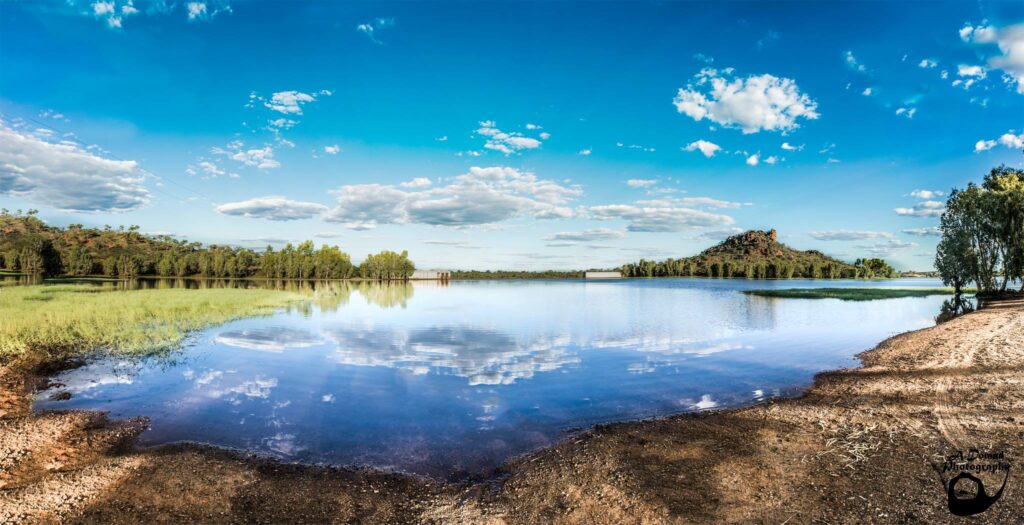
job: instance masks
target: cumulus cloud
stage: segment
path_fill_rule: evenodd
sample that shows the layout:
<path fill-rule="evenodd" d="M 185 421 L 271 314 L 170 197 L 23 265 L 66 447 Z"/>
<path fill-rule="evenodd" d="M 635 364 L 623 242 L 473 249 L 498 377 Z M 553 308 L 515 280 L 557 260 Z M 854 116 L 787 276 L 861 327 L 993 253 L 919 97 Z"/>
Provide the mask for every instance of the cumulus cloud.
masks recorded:
<path fill-rule="evenodd" d="M 328 207 L 318 203 L 296 201 L 278 196 L 270 196 L 250 199 L 245 201 L 223 204 L 216 207 L 217 212 L 227 215 L 242 216 L 252 218 L 258 218 L 276 221 L 286 221 L 312 218 L 327 211 Z"/>
<path fill-rule="evenodd" d="M 966 65 L 962 64 L 958 65 L 958 69 L 957 74 L 961 77 L 968 77 L 985 78 L 987 74 L 985 70 L 981 66 L 975 65 Z"/>
<path fill-rule="evenodd" d="M 873 89 L 871 87 L 867 87 L 869 88 L 865 88 L 862 92 L 862 95 L 870 97 L 873 93 Z"/>
<path fill-rule="evenodd" d="M 691 152 L 699 150 L 706 158 L 712 158 L 721 148 L 721 147 L 711 142 L 703 140 L 698 140 L 687 145 L 684 149 L 686 151 Z"/>
<path fill-rule="evenodd" d="M 319 95 L 328 96 L 333 93 L 328 90 L 321 90 L 320 92 L 312 94 L 292 90 L 273 93 L 270 100 L 264 102 L 265 107 L 280 113 L 302 115 L 302 106 L 315 101 Z"/>
<path fill-rule="evenodd" d="M 799 119 L 818 119 L 817 103 L 800 91 L 795 81 L 766 74 L 749 76 L 745 78 L 733 78 L 731 68 L 719 71 L 707 67 L 697 75 L 695 82 L 679 90 L 673 101 L 677 111 L 698 121 L 706 119 L 726 127 L 739 128 L 746 134 L 762 131 L 788 131 L 799 127 Z"/>
<path fill-rule="evenodd" d="M 752 203 L 744 203 L 728 201 L 706 197 L 664 197 L 662 198 L 636 201 L 636 203 L 644 206 L 665 208 L 666 207 L 700 207 L 723 208 L 738 208 L 745 205 L 749 205 Z"/>
<path fill-rule="evenodd" d="M 215 147 L 211 148 L 211 152 L 218 155 L 222 155 L 245 166 L 254 167 L 265 170 L 279 168 L 281 163 L 274 159 L 274 150 L 271 146 L 267 145 L 257 148 L 246 148 L 245 144 L 241 141 L 236 140 L 231 142 L 224 148 Z"/>
<path fill-rule="evenodd" d="M 994 140 L 979 140 L 975 145 L 974 151 L 979 152 L 989 150 L 999 145 L 1001 145 L 1007 148 L 1019 150 L 1024 149 L 1024 133 L 1018 134 L 1011 130 Z"/>
<path fill-rule="evenodd" d="M 934 190 L 915 190 L 910 193 L 911 196 L 922 199 L 932 199 L 936 197 L 940 197 L 944 195 L 944 191 Z"/>
<path fill-rule="evenodd" d="M 50 142 L 36 135 L 13 129 L 0 120 L 0 195 L 13 195 L 64 211 L 83 212 L 119 212 L 137 209 L 149 202 L 150 195 L 143 185 L 145 175 L 135 161 L 104 158 L 88 151 L 71 142 Z"/>
<path fill-rule="evenodd" d="M 192 177 L 198 175 L 201 173 L 207 178 L 215 178 L 223 176 L 227 176 L 233 178 L 238 178 L 239 174 L 232 172 L 228 172 L 213 162 L 202 160 L 195 165 L 189 165 L 185 172 Z"/>
<path fill-rule="evenodd" d="M 1006 75 L 1010 84 L 1015 84 L 1017 93 L 1024 94 L 1024 24 L 1018 24 L 1000 28 L 989 25 L 972 26 L 968 23 L 960 31 L 960 37 L 966 42 L 971 42 L 979 44 L 996 44 L 1001 54 L 988 58 L 988 66 L 1002 70 Z"/>
<path fill-rule="evenodd" d="M 429 186 L 433 183 L 430 179 L 423 177 L 418 177 L 409 181 L 400 183 L 400 186 L 404 187 L 413 188 L 420 188 Z"/>
<path fill-rule="evenodd" d="M 922 227 L 924 228 L 906 229 L 902 230 L 903 233 L 911 235 L 926 237 L 941 237 L 943 231 L 938 227 Z"/>
<path fill-rule="evenodd" d="M 586 148 L 579 151 L 578 154 L 582 156 L 587 156 L 591 155 L 592 151 L 590 148 Z"/>
<path fill-rule="evenodd" d="M 653 186 L 657 184 L 657 180 L 651 179 L 630 179 L 626 181 L 627 185 L 632 188 L 645 188 Z"/>
<path fill-rule="evenodd" d="M 905 216 L 926 217 L 939 217 L 945 210 L 945 205 L 942 201 L 926 200 L 915 205 L 911 208 L 895 208 L 894 210 L 897 215 Z"/>
<path fill-rule="evenodd" d="M 365 35 L 373 42 L 377 44 L 384 44 L 377 37 L 377 33 L 381 30 L 395 26 L 395 22 L 393 18 L 377 18 L 370 22 L 358 24 L 356 28 L 357 31 Z"/>
<path fill-rule="evenodd" d="M 575 232 L 562 232 L 556 233 L 545 238 L 548 241 L 570 241 L 587 242 L 619 239 L 625 237 L 625 232 L 619 230 L 607 228 L 598 228 Z"/>
<path fill-rule="evenodd" d="M 781 146 L 782 149 L 788 151 L 799 151 L 803 149 L 805 145 L 794 146 L 788 143 L 789 142 L 784 142 Z"/>
<path fill-rule="evenodd" d="M 230 13 L 232 9 L 228 0 L 191 1 L 182 3 L 154 2 L 151 8 L 143 11 L 135 6 L 134 0 L 99 0 L 88 4 L 89 8 L 88 14 L 98 19 L 105 21 L 109 28 L 122 29 L 125 18 L 143 13 L 147 15 L 163 15 L 176 12 L 178 8 L 183 8 L 187 21 L 209 21 L 222 12 Z"/>
<path fill-rule="evenodd" d="M 936 68 L 938 64 L 936 60 L 930 59 L 922 59 L 917 66 L 920 68 L 927 69 L 931 69 Z"/>
<path fill-rule="evenodd" d="M 471 167 L 469 172 L 459 176 L 450 184 L 442 187 L 413 191 L 391 185 L 369 184 L 345 186 L 333 192 L 338 205 L 325 216 L 326 221 L 344 223 L 346 227 L 412 223 L 461 227 L 495 223 L 518 217 L 530 217 L 538 219 L 569 218 L 574 214 L 568 203 L 583 193 L 578 186 L 563 185 L 553 181 L 540 179 L 531 173 L 507 167 Z"/>
<path fill-rule="evenodd" d="M 514 132 L 504 132 L 497 128 L 494 121 L 483 121 L 475 132 L 476 134 L 486 137 L 485 148 L 502 152 L 507 156 L 519 151 L 539 148 L 542 144 L 541 140 L 551 136 L 546 133 L 539 134 L 540 139 L 526 137 L 522 133 Z M 536 129 L 536 127 L 532 128 L 527 129 Z"/>
<path fill-rule="evenodd" d="M 814 239 L 825 241 L 845 241 L 856 240 L 877 239 L 882 238 L 887 239 L 892 238 L 892 234 L 884 232 L 853 230 L 835 230 L 820 232 L 816 231 L 809 234 Z"/>
<path fill-rule="evenodd" d="M 337 144 L 333 145 L 325 146 L 323 149 L 324 152 L 331 155 L 335 155 L 339 153 L 341 149 Z"/>
<path fill-rule="evenodd" d="M 745 162 L 749 166 L 757 166 L 760 162 L 759 154 L 754 154 L 749 156 L 748 156 Z"/>

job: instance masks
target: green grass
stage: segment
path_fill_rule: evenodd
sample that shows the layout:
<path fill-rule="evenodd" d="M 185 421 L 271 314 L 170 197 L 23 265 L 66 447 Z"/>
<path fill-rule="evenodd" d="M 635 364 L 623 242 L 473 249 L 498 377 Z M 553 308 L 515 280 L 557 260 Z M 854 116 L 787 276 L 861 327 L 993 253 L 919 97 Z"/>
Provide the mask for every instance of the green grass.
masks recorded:
<path fill-rule="evenodd" d="M 851 301 L 863 301 L 911 297 L 921 297 L 935 295 L 953 295 L 953 289 L 894 289 L 872 288 L 796 288 L 794 289 L 760 290 L 749 290 L 742 292 L 750 295 L 779 298 L 822 299 L 837 299 Z"/>
<path fill-rule="evenodd" d="M 201 329 L 242 317 L 265 314 L 302 298 L 300 294 L 264 289 L 212 289 L 196 290 L 180 289 L 117 291 L 89 285 L 36 285 L 0 287 L 0 364 L 21 361 L 31 366 L 99 351 L 123 354 L 145 355 L 177 347 L 189 331 Z"/>

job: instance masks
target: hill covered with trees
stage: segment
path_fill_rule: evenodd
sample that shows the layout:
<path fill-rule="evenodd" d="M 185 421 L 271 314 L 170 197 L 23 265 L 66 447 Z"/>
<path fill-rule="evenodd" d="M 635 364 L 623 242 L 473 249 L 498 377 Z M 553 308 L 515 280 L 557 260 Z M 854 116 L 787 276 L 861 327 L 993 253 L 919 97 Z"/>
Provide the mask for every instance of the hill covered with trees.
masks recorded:
<path fill-rule="evenodd" d="M 3 209 L 0 213 L 0 268 L 10 271 L 57 276 L 80 276 L 99 275 L 122 278 L 145 276 L 232 278 L 258 277 L 282 279 L 340 279 L 357 277 L 388 280 L 409 278 L 415 268 L 406 251 L 399 253 L 387 251 L 368 256 L 361 266 L 354 266 L 349 255 L 336 246 L 315 247 L 310 240 L 296 246 L 289 244 L 279 251 L 269 246 L 261 252 L 245 248 L 223 245 L 209 245 L 177 239 L 171 236 L 141 234 L 137 226 L 114 228 L 87 228 L 75 223 L 64 228 L 49 226 L 37 217 L 35 211 L 13 213 Z"/>
<path fill-rule="evenodd" d="M 677 259 L 668 259 L 659 262 L 643 260 L 622 266 L 623 275 L 627 277 L 676 277 L 683 276 L 755 278 L 888 278 L 895 276 L 895 270 L 882 259 L 859 259 L 852 265 L 827 256 L 816 250 L 801 251 L 793 249 L 777 241 L 776 230 L 764 231 L 751 230 L 741 234 L 735 235 L 695 256 Z"/>

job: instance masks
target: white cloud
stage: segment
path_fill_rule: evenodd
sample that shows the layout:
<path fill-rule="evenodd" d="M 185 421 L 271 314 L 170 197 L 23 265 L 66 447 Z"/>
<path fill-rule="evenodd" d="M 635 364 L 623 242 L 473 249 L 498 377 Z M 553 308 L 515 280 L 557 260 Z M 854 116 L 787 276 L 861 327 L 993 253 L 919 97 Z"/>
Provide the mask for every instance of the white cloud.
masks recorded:
<path fill-rule="evenodd" d="M 864 96 L 872 96 L 873 92 L 873 89 L 870 87 L 863 89 L 862 94 Z"/>
<path fill-rule="evenodd" d="M 633 205 L 625 204 L 599 205 L 588 208 L 591 217 L 597 220 L 623 220 L 628 221 L 627 230 L 634 232 L 674 232 L 707 227 L 721 227 L 731 225 L 735 222 L 733 218 L 726 215 L 712 213 L 685 207 L 671 206 L 646 206 L 639 202 Z"/>
<path fill-rule="evenodd" d="M 644 188 L 653 186 L 657 184 L 657 180 L 651 179 L 630 179 L 626 181 L 627 185 L 632 188 Z"/>
<path fill-rule="evenodd" d="M 673 102 L 678 112 L 686 115 L 697 121 L 707 119 L 722 126 L 739 128 L 746 134 L 762 131 L 788 131 L 799 127 L 798 119 L 818 119 L 817 103 L 801 92 L 793 79 L 780 78 L 767 74 L 732 79 L 730 69 L 720 71 L 708 68 L 701 71 L 696 77 L 696 83 L 680 89 Z M 706 93 L 701 90 L 711 87 Z"/>
<path fill-rule="evenodd" d="M 995 147 L 997 143 L 995 140 L 980 140 L 976 142 L 974 151 L 977 152 L 985 151 L 991 149 Z"/>
<path fill-rule="evenodd" d="M 834 231 L 814 232 L 810 232 L 810 236 L 815 239 L 825 241 L 845 241 L 856 240 L 877 239 L 882 238 L 887 239 L 892 238 L 892 234 L 884 232 L 853 230 L 832 230 Z"/>
<path fill-rule="evenodd" d="M 224 148 L 215 147 L 210 149 L 212 153 L 225 156 L 230 159 L 249 167 L 255 167 L 259 169 L 274 169 L 280 167 L 280 163 L 274 159 L 274 151 L 272 147 L 268 145 L 258 148 L 246 148 L 243 142 L 239 141 L 233 141 Z"/>
<path fill-rule="evenodd" d="M 929 236 L 934 237 L 941 237 L 942 233 L 941 229 L 938 227 L 922 227 L 924 228 L 909 229 L 905 229 L 901 231 L 906 234 L 925 237 Z"/>
<path fill-rule="evenodd" d="M 799 151 L 803 149 L 805 145 L 794 146 L 788 143 L 789 142 L 784 142 L 781 146 L 782 149 L 788 151 Z"/>
<path fill-rule="evenodd" d="M 980 140 L 976 142 L 974 151 L 979 152 L 989 150 L 999 145 L 1012 149 L 1020 150 L 1024 148 L 1024 133 L 1017 135 L 1012 130 L 993 140 Z"/>
<path fill-rule="evenodd" d="M 930 69 L 936 68 L 938 64 L 936 60 L 930 59 L 922 59 L 918 65 L 919 68 Z"/>
<path fill-rule="evenodd" d="M 759 154 L 754 154 L 749 156 L 748 156 L 745 162 L 749 166 L 756 166 L 760 163 Z"/>
<path fill-rule="evenodd" d="M 939 217 L 945 210 L 945 205 L 942 201 L 926 200 L 915 205 L 911 208 L 894 208 L 897 215 L 905 216 L 926 217 Z"/>
<path fill-rule="evenodd" d="M 296 201 L 278 196 L 270 196 L 251 199 L 239 202 L 222 204 L 216 207 L 217 212 L 227 215 L 242 216 L 252 218 L 260 218 L 275 221 L 286 221 L 312 218 L 327 211 L 328 207 L 318 203 Z"/>
<path fill-rule="evenodd" d="M 581 150 L 577 153 L 582 156 L 587 156 L 591 155 L 592 151 L 589 147 L 585 149 Z"/>
<path fill-rule="evenodd" d="M 471 167 L 469 172 L 455 178 L 454 182 L 446 186 L 416 191 L 411 191 L 391 185 L 369 184 L 345 186 L 333 192 L 337 199 L 337 206 L 326 215 L 325 220 L 360 226 L 413 223 L 461 227 L 495 223 L 519 217 L 531 217 L 537 219 L 570 218 L 574 212 L 566 204 L 583 193 L 579 186 L 569 186 L 537 178 L 534 174 L 507 167 Z"/>
<path fill-rule="evenodd" d="M 377 18 L 370 22 L 358 24 L 356 30 L 366 35 L 372 42 L 379 44 L 383 44 L 377 37 L 377 32 L 383 29 L 389 28 L 394 26 L 395 22 L 393 18 Z"/>
<path fill-rule="evenodd" d="M 780 161 L 781 160 L 783 160 L 778 157 L 773 155 L 764 159 L 765 164 L 774 165 Z"/>
<path fill-rule="evenodd" d="M 71 142 L 49 142 L 35 135 L 10 128 L 0 120 L 0 194 L 24 197 L 34 202 L 60 210 L 78 212 L 119 212 L 137 209 L 149 202 L 150 195 L 143 185 L 145 174 L 135 161 L 107 159 L 94 154 Z"/>
<path fill-rule="evenodd" d="M 905 107 L 901 107 L 896 110 L 895 114 L 899 116 L 903 116 L 908 119 L 912 119 L 916 113 L 917 109 L 916 107 L 911 107 L 909 108 Z"/>
<path fill-rule="evenodd" d="M 879 256 L 883 256 L 890 255 L 896 251 L 917 246 L 917 244 L 912 242 L 907 242 L 894 239 L 890 239 L 884 242 L 871 245 L 859 245 L 858 248 L 866 250 L 872 255 Z"/>
<path fill-rule="evenodd" d="M 706 197 L 663 197 L 661 198 L 636 201 L 636 204 L 648 207 L 658 207 L 662 208 L 673 207 L 702 207 L 725 208 L 738 208 L 745 205 L 750 205 L 750 203 L 744 203 L 728 201 Z"/>
<path fill-rule="evenodd" d="M 999 144 L 1012 149 L 1020 149 L 1024 148 L 1024 133 L 1015 136 L 1012 132 L 1001 135 L 998 140 Z"/>
<path fill-rule="evenodd" d="M 188 2 L 186 5 L 188 19 L 191 20 L 206 18 L 208 12 L 206 2 Z"/>
<path fill-rule="evenodd" d="M 683 150 L 690 152 L 698 150 L 707 158 L 713 157 L 717 151 L 721 150 L 721 147 L 711 142 L 703 140 L 698 140 L 687 145 Z"/>
<path fill-rule="evenodd" d="M 271 110 L 286 114 L 302 115 L 302 105 L 315 101 L 319 95 L 326 95 L 328 96 L 332 94 L 329 90 L 323 90 L 318 93 L 312 94 L 291 90 L 287 91 L 273 93 L 269 101 L 264 102 L 264 105 Z"/>
<path fill-rule="evenodd" d="M 911 196 L 918 198 L 927 200 L 932 199 L 936 197 L 940 197 L 944 195 L 944 191 L 934 190 L 915 190 L 910 193 Z"/>
<path fill-rule="evenodd" d="M 223 176 L 228 176 L 232 178 L 237 178 L 240 176 L 236 173 L 230 173 L 223 169 L 219 166 L 206 160 L 198 162 L 196 166 L 190 165 L 186 171 L 188 175 L 193 176 L 197 175 L 201 171 L 208 178 L 215 178 Z"/>
<path fill-rule="evenodd" d="M 429 186 L 432 184 L 431 180 L 427 178 L 423 177 L 418 177 L 409 181 L 400 183 L 400 186 L 404 187 L 415 188 L 419 188 Z"/>
<path fill-rule="evenodd" d="M 846 64 L 852 69 L 858 72 L 862 73 L 866 73 L 866 67 L 857 60 L 851 51 L 845 51 L 844 57 Z"/>
<path fill-rule="evenodd" d="M 542 144 L 541 140 L 524 136 L 523 134 L 516 132 L 504 132 L 497 128 L 495 122 L 491 121 L 483 121 L 475 132 L 476 134 L 487 137 L 484 147 L 488 149 L 499 151 L 507 155 L 523 150 L 539 148 Z M 544 139 L 548 136 L 545 132 L 540 134 L 541 139 Z"/>
<path fill-rule="evenodd" d="M 570 241 L 587 242 L 619 239 L 625 237 L 625 232 L 619 230 L 606 228 L 593 229 L 575 232 L 561 232 L 553 234 L 544 239 L 548 241 Z"/>
<path fill-rule="evenodd" d="M 319 232 L 314 234 L 315 237 L 329 239 L 334 238 L 338 238 L 343 236 L 343 234 L 336 232 Z"/>
<path fill-rule="evenodd" d="M 335 155 L 339 153 L 342 149 L 337 144 L 333 145 L 325 146 L 323 149 L 324 152 L 331 155 Z"/>
<path fill-rule="evenodd" d="M 957 72 L 958 76 L 964 77 L 986 78 L 986 72 L 983 67 L 976 65 L 971 65 L 959 64 Z"/>

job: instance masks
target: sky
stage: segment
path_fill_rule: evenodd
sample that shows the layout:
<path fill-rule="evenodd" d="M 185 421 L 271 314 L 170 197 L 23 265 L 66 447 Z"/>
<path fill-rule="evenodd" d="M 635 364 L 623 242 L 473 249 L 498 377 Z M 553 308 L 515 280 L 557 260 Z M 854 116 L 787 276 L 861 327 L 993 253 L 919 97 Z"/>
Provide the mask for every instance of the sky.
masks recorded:
<path fill-rule="evenodd" d="M 758 3 L 592 2 L 341 2 L 60 0 L 52 2 L 0 2 L 0 208 L 35 210 L 51 225 L 139 225 L 143 232 L 254 248 L 308 240 L 340 246 L 357 260 L 382 249 L 407 250 L 417 267 L 460 269 L 570 269 L 612 267 L 637 260 L 690 256 L 738 231 L 776 228 L 781 241 L 797 249 L 817 249 L 844 260 L 881 256 L 900 269 L 932 269 L 940 215 L 950 189 L 979 181 L 994 165 L 1024 166 L 1024 2 Z"/>

